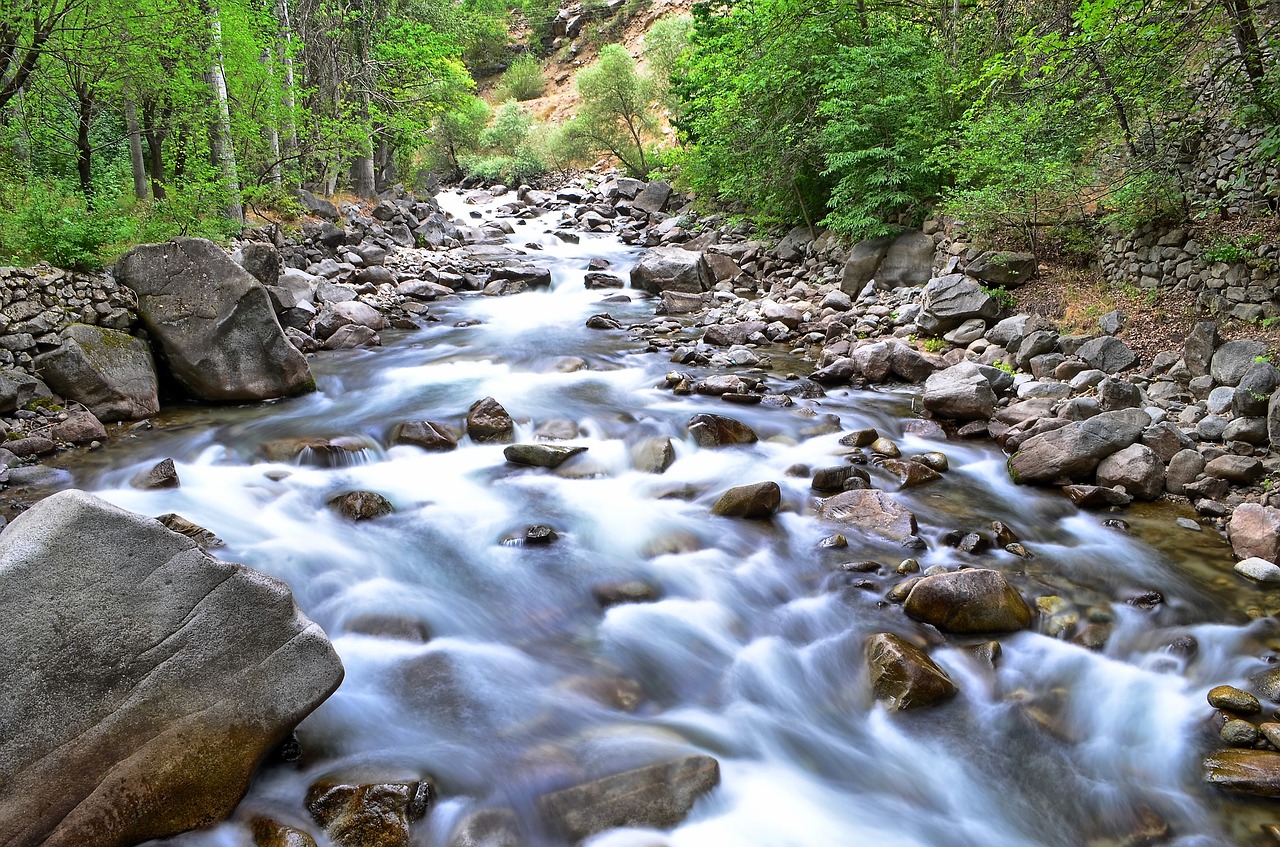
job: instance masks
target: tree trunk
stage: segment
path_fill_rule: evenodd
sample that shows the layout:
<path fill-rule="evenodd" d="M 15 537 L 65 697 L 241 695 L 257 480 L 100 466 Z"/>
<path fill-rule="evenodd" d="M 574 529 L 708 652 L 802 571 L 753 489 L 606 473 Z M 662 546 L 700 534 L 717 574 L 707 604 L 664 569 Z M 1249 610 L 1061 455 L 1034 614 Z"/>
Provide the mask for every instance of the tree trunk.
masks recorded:
<path fill-rule="evenodd" d="M 90 88 L 85 82 L 77 82 L 74 86 L 77 102 L 77 112 L 76 159 L 79 184 L 81 192 L 86 199 L 88 207 L 92 210 L 94 203 L 94 188 L 92 178 L 92 147 L 90 139 L 90 132 L 92 124 L 93 96 Z"/>
<path fill-rule="evenodd" d="M 1226 0 L 1225 4 L 1232 23 L 1232 34 L 1251 86 L 1256 92 L 1260 92 L 1266 72 L 1263 55 L 1249 0 Z"/>
<path fill-rule="evenodd" d="M 375 191 L 380 192 L 384 191 L 396 182 L 398 177 L 395 165 L 395 152 L 392 146 L 384 137 L 380 137 L 377 144 L 375 159 Z"/>
<path fill-rule="evenodd" d="M 165 172 L 162 151 L 164 141 L 168 133 L 168 125 L 161 125 L 162 120 L 167 123 L 169 115 L 164 109 L 159 115 L 153 102 L 143 101 L 143 131 L 147 144 L 152 196 L 157 200 L 163 200 L 167 197 L 164 181 Z"/>
<path fill-rule="evenodd" d="M 359 109 L 358 118 L 367 138 L 363 143 L 363 149 L 353 162 L 351 174 L 353 193 L 362 198 L 372 198 L 375 193 L 374 158 L 374 142 L 371 121 L 371 104 L 370 91 L 371 85 L 367 35 L 362 32 L 358 38 L 358 52 L 359 68 L 357 72 L 358 99 Z"/>
<path fill-rule="evenodd" d="M 146 200 L 148 195 L 147 178 L 143 153 L 141 135 L 136 105 L 131 97 L 125 101 L 125 113 L 129 144 L 132 175 L 135 199 Z"/>
<path fill-rule="evenodd" d="M 243 221 L 244 214 L 240 196 L 240 187 L 231 133 L 228 95 L 223 64 L 221 23 L 217 7 L 210 4 L 206 9 L 211 30 L 213 51 L 210 69 L 206 76 L 214 95 L 217 109 L 211 144 L 213 156 L 220 168 L 228 195 L 225 213 L 231 219 Z"/>
<path fill-rule="evenodd" d="M 297 130 L 295 119 L 295 82 L 292 43 L 292 30 L 289 13 L 288 0 L 276 0 L 276 11 L 281 40 L 279 51 L 280 63 L 283 70 L 283 105 L 285 113 L 282 153 L 287 158 L 295 155 L 298 149 Z"/>
<path fill-rule="evenodd" d="M 275 119 L 268 119 L 265 129 L 271 159 L 268 174 L 272 184 L 278 188 L 282 186 L 280 134 Z M 271 50 L 264 50 L 261 59 L 267 66 L 269 80 L 274 82 L 276 73 Z"/>

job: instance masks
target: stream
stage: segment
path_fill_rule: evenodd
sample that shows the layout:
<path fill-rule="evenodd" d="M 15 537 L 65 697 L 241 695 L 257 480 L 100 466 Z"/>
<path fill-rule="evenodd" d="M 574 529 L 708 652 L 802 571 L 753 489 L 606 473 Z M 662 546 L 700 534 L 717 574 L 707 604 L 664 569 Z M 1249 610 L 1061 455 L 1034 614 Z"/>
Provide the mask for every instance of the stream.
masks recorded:
<path fill-rule="evenodd" d="M 262 813 L 320 834 L 302 806 L 307 787 L 323 775 L 354 772 L 433 777 L 440 800 L 414 831 L 420 845 L 444 845 L 460 819 L 479 807 L 515 809 L 531 844 L 558 844 L 533 823 L 536 797 L 588 779 L 696 752 L 718 758 L 723 781 L 670 833 L 617 830 L 592 838 L 591 847 L 832 847 L 1099 847 L 1156 843 L 1131 835 L 1162 819 L 1177 847 L 1266 844 L 1260 825 L 1280 821 L 1265 803 L 1234 799 L 1202 785 L 1199 760 L 1216 743 L 1206 691 L 1222 683 L 1240 684 L 1280 655 L 1280 626 L 1263 614 L 1271 598 L 1232 575 L 1230 548 L 1215 532 L 1180 529 L 1173 505 L 1146 506 L 1122 513 L 1130 532 L 1102 525 L 1107 514 L 1079 512 L 1059 492 L 1015 487 L 994 444 L 929 440 L 903 431 L 913 406 L 910 392 L 839 390 L 783 408 L 740 406 L 659 388 L 672 363 L 623 331 L 588 330 L 586 317 L 606 310 L 625 325 L 652 319 L 653 300 L 601 303 L 619 292 L 583 288 L 588 259 L 603 258 L 624 279 L 638 252 L 609 235 L 583 233 L 577 245 L 555 238 L 558 212 L 514 225 L 513 246 L 535 243 L 530 260 L 553 270 L 553 288 L 509 297 L 466 295 L 431 304 L 440 322 L 384 335 L 383 348 L 318 355 L 311 361 L 320 390 L 309 396 L 254 407 L 173 408 L 156 419 L 156 427 L 75 458 L 74 485 L 149 516 L 174 511 L 221 536 L 227 546 L 216 553 L 287 581 L 303 611 L 327 630 L 347 670 L 343 686 L 301 725 L 302 762 L 264 768 L 233 822 L 162 842 L 185 847 L 250 847 L 247 817 Z M 928 548 L 914 553 L 923 567 L 977 565 L 1007 572 L 1026 598 L 1063 598 L 1028 631 L 1001 639 L 1002 656 L 992 671 L 964 649 L 985 639 L 941 638 L 884 600 L 908 551 L 846 531 L 847 549 L 819 546 L 836 528 L 816 520 L 809 475 L 787 475 L 792 466 L 827 467 L 844 462 L 841 434 L 867 426 L 896 441 L 906 455 L 938 449 L 950 458 L 943 480 L 892 494 L 917 515 Z M 453 453 L 387 445 L 395 423 L 426 419 L 458 424 L 473 401 L 495 397 L 517 420 L 516 441 L 532 441 L 539 427 L 568 428 L 587 451 L 554 471 L 509 465 L 500 446 L 463 441 Z M 961 689 L 958 698 L 937 707 L 893 714 L 871 701 L 862 644 L 878 631 L 918 638 Z M 266 461 L 262 447 L 278 439 L 361 438 L 368 446 L 340 468 Z M 708 509 L 728 487 L 769 480 L 781 485 L 783 510 L 769 522 L 714 517 Z M 986 530 L 995 519 L 1007 523 L 1035 557 L 1026 561 L 1000 549 L 973 557 L 939 543 L 947 530 Z M 687 419 L 701 411 L 731 416 L 755 428 L 760 443 L 702 450 L 686 432 Z M 355 524 L 336 515 L 325 501 L 355 488 L 379 492 L 396 506 L 394 515 Z M 357 634 L 348 627 L 371 615 L 400 616 L 426 625 L 426 643 Z M 660 590 L 659 601 L 599 608 L 592 586 L 640 579 Z M 631 446 L 654 435 L 671 437 L 677 459 L 662 475 L 633 469 Z M 183 485 L 171 490 L 136 491 L 129 478 L 166 456 L 174 459 Z M 1095 652 L 1048 633 L 1091 624 L 1110 628 L 1105 647 Z M 775 356 L 768 378 L 778 391 L 797 386 L 811 364 Z M 527 526 L 553 526 L 559 540 L 536 548 L 520 543 Z M 476 210 L 449 192 L 440 202 L 458 217 Z M 843 572 L 841 563 L 880 562 L 879 572 Z M 888 474 L 869 464 L 873 482 L 893 490 Z M 1153 590 L 1164 598 L 1154 605 L 1129 602 Z"/>

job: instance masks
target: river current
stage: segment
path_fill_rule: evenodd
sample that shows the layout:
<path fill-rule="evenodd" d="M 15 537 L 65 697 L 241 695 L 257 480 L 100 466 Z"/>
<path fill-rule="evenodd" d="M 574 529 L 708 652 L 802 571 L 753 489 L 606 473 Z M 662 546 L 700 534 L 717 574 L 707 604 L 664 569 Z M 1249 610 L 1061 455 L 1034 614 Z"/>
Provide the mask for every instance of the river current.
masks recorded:
<path fill-rule="evenodd" d="M 1250 621 L 1269 599 L 1232 575 L 1229 548 L 1214 532 L 1181 529 L 1167 506 L 1125 515 L 1133 532 L 1103 526 L 1104 514 L 1078 512 L 1060 493 L 1014 486 L 995 445 L 925 439 L 903 432 L 914 407 L 909 392 L 836 390 L 787 408 L 743 407 L 659 388 L 672 363 L 625 332 L 587 329 L 585 318 L 605 310 L 626 324 L 651 319 L 654 301 L 608 302 L 582 285 L 589 258 L 605 258 L 624 279 L 638 252 L 609 235 L 582 234 L 577 245 L 555 238 L 558 212 L 514 225 L 513 246 L 538 243 L 530 258 L 553 271 L 553 288 L 504 298 L 466 295 L 431 304 L 438 321 L 415 331 L 386 333 L 380 349 L 323 354 L 312 361 L 320 390 L 311 396 L 251 407 L 180 409 L 161 416 L 157 428 L 82 457 L 74 483 L 126 508 L 152 516 L 175 511 L 226 540 L 219 554 L 287 581 L 303 611 L 329 632 L 348 672 L 341 688 L 298 729 L 305 755 L 299 766 L 267 766 L 232 822 L 162 842 L 187 847 L 249 847 L 245 818 L 259 813 L 308 827 L 302 799 L 310 782 L 332 773 L 433 777 L 440 801 L 414 832 L 422 845 L 444 845 L 461 816 L 477 808 L 504 806 L 531 822 L 536 796 L 591 778 L 693 752 L 718 758 L 723 781 L 671 832 L 613 831 L 590 840 L 591 847 L 833 847 L 1072 847 L 1151 843 L 1125 839 L 1162 818 L 1174 846 L 1260 844 L 1269 807 L 1226 798 L 1202 784 L 1198 765 L 1215 732 L 1204 694 L 1218 683 L 1242 683 L 1277 654 L 1280 632 L 1271 618 Z M 1051 616 L 1008 638 L 994 670 L 973 659 L 962 640 L 932 637 L 885 599 L 908 552 L 846 531 L 847 549 L 819 546 L 836 529 L 817 520 L 809 479 L 786 471 L 842 464 L 841 432 L 873 426 L 909 454 L 939 449 L 951 460 L 944 479 L 892 495 L 917 514 L 928 549 L 916 554 L 922 567 L 980 565 L 1008 572 L 1029 600 L 1054 595 L 1058 624 L 1108 626 L 1106 646 L 1096 652 L 1052 636 Z M 474 400 L 496 397 L 517 421 L 517 442 L 554 421 L 587 451 L 554 471 L 513 466 L 498 445 L 463 443 L 445 454 L 386 444 L 396 422 L 428 419 L 458 424 Z M 863 648 L 868 635 L 885 631 L 930 638 L 930 654 L 960 686 L 960 696 L 936 708 L 892 714 L 870 700 Z M 278 439 L 361 438 L 369 447 L 342 468 L 266 461 L 262 447 Z M 782 486 L 783 511 L 767 523 L 711 516 L 709 508 L 728 487 L 770 479 Z M 947 530 L 986 530 L 994 519 L 1007 523 L 1035 556 L 1027 561 L 1001 551 L 971 557 L 939 543 Z M 730 415 L 756 428 L 759 444 L 702 450 L 686 432 L 687 419 L 701 411 Z M 358 488 L 384 494 L 397 511 L 381 519 L 352 524 L 324 505 L 331 497 Z M 370 614 L 402 616 L 426 625 L 427 643 L 356 634 L 347 625 Z M 592 586 L 639 579 L 660 589 L 659 601 L 599 608 Z M 633 469 L 631 446 L 654 435 L 672 438 L 677 459 L 662 475 Z M 180 489 L 135 491 L 128 479 L 166 456 L 176 460 Z M 519 544 L 525 527 L 551 525 L 560 538 L 548 547 Z M 447 193 L 440 202 L 459 217 L 476 209 Z M 880 573 L 842 572 L 841 563 L 880 562 Z M 1128 602 L 1152 590 L 1164 596 L 1158 605 Z M 800 383 L 769 374 L 780 391 Z"/>

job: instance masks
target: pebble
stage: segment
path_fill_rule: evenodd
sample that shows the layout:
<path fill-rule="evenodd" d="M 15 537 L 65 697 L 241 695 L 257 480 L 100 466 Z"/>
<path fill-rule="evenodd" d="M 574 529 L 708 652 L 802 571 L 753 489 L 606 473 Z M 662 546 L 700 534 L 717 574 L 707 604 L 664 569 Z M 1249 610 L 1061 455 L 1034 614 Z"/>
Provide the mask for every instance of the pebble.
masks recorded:
<path fill-rule="evenodd" d="M 1261 704 L 1254 695 L 1230 685 L 1221 685 L 1209 690 L 1207 697 L 1209 704 L 1215 708 L 1236 714 L 1245 715 L 1257 714 L 1261 712 Z"/>
<path fill-rule="evenodd" d="M 1179 527 L 1193 531 L 1199 532 L 1202 529 L 1199 523 L 1192 519 L 1183 517 L 1176 518 L 1176 523 Z"/>
<path fill-rule="evenodd" d="M 1251 557 L 1235 564 L 1234 571 L 1250 579 L 1261 582 L 1280 582 L 1280 566 L 1259 557 Z"/>

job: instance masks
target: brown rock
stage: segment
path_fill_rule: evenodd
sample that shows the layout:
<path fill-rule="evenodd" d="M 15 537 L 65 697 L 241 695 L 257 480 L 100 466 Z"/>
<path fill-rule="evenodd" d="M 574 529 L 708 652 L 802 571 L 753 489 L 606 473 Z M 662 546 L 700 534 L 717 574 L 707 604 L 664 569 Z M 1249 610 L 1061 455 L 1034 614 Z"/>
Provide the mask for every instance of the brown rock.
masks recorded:
<path fill-rule="evenodd" d="M 473 404 L 468 413 L 466 420 L 466 431 L 473 441 L 483 443 L 487 442 L 508 443 L 513 439 L 514 422 L 503 406 L 491 397 L 486 397 Z"/>
<path fill-rule="evenodd" d="M 442 452 L 454 450 L 457 446 L 457 438 L 445 425 L 431 421 L 407 421 L 396 426 L 391 438 L 392 444 L 405 444 L 415 446 L 430 451 Z"/>
<path fill-rule="evenodd" d="M 913 588 L 903 607 L 908 616 L 933 625 L 946 632 L 959 633 L 984 633 L 1013 632 L 1026 628 L 1031 623 L 1032 613 L 1021 596 L 1000 572 L 984 569 L 968 569 L 923 578 Z"/>
<path fill-rule="evenodd" d="M 433 789 L 429 782 L 421 781 L 390 782 L 366 784 L 346 784 L 341 782 L 323 781 L 311 786 L 306 797 L 307 809 L 337 847 L 410 847 L 410 824 L 424 816 L 433 798 Z"/>
<path fill-rule="evenodd" d="M 363 491 L 354 491 L 335 497 L 328 501 L 328 505 L 344 517 L 354 521 L 370 520 L 390 514 L 394 512 L 394 507 L 386 498 L 373 492 Z"/>
<path fill-rule="evenodd" d="M 1235 554 L 1242 559 L 1258 557 L 1271 562 L 1280 561 L 1280 509 L 1246 502 L 1236 508 L 1230 521 L 1228 534 Z"/>
<path fill-rule="evenodd" d="M 931 706 L 953 697 L 959 691 L 948 675 L 921 650 L 898 636 L 886 633 L 880 633 L 869 638 L 865 649 L 870 675 L 873 697 L 893 711 Z"/>
<path fill-rule="evenodd" d="M 269 818 L 259 816 L 253 818 L 250 823 L 250 827 L 256 847 L 317 847 L 315 840 L 307 833 Z"/>
<path fill-rule="evenodd" d="M 852 526 L 868 534 L 892 541 L 903 542 L 910 540 L 916 535 L 917 527 L 915 516 L 883 492 L 871 489 L 845 491 L 825 501 L 818 509 L 818 516 L 823 519 Z"/>
<path fill-rule="evenodd" d="M 77 411 L 68 414 L 67 420 L 60 422 L 52 427 L 51 434 L 54 441 L 76 444 L 82 444 L 94 441 L 106 441 L 107 433 L 105 427 L 90 411 Z"/>
<path fill-rule="evenodd" d="M 731 445 L 739 445 L 756 443 L 758 438 L 755 432 L 748 426 L 734 419 L 723 416 L 710 414 L 698 414 L 690 418 L 687 426 L 695 441 L 699 446 L 707 448 Z"/>
<path fill-rule="evenodd" d="M 174 461 L 170 458 L 166 458 L 148 470 L 139 473 L 132 478 L 130 483 L 133 487 L 145 490 L 176 488 L 180 486 L 180 480 L 175 467 Z"/>
<path fill-rule="evenodd" d="M 1280 753 L 1258 750 L 1225 749 L 1216 751 L 1205 758 L 1203 764 L 1205 782 L 1230 790 L 1255 795 L 1271 797 L 1280 796 Z"/>
<path fill-rule="evenodd" d="M 222 548 L 226 544 L 211 531 L 192 522 L 175 513 L 168 513 L 158 517 L 157 520 L 169 529 L 194 540 L 203 550 Z"/>
<path fill-rule="evenodd" d="M 769 518 L 776 514 L 780 506 L 781 493 L 778 484 L 770 481 L 732 488 L 725 492 L 711 509 L 712 513 L 720 516 L 759 519 Z"/>

